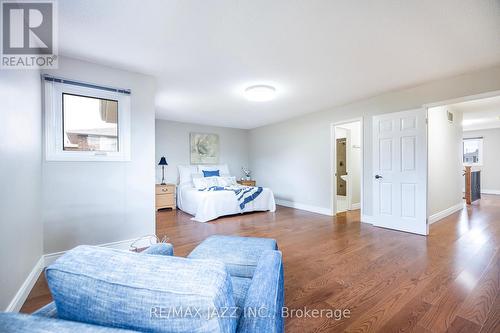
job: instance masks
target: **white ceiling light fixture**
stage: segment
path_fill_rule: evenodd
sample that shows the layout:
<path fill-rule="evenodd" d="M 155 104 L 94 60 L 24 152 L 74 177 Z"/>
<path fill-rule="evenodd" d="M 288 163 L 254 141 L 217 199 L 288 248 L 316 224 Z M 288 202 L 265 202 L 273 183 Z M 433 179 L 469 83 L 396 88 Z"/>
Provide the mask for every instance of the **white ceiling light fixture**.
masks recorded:
<path fill-rule="evenodd" d="M 274 99 L 276 95 L 276 90 L 273 86 L 265 85 L 252 85 L 254 86 L 247 87 L 244 92 L 245 97 L 249 100 L 251 101 L 255 101 L 259 102 L 268 101 Z"/>

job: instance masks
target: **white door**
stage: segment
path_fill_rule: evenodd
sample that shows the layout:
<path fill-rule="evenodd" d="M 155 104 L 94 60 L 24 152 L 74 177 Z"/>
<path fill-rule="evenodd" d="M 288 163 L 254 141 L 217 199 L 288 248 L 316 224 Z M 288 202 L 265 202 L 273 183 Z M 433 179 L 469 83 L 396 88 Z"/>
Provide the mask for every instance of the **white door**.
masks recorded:
<path fill-rule="evenodd" d="M 424 235 L 428 235 L 427 214 L 427 134 L 426 109 L 418 109 L 381 115 L 373 117 L 373 178 L 374 216 L 374 225 L 382 227 Z"/>

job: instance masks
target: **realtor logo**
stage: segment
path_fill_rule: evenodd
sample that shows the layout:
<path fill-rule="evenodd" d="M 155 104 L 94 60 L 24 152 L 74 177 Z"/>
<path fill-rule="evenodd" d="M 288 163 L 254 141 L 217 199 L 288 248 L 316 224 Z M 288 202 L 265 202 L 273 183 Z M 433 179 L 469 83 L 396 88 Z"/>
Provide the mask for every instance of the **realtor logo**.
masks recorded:
<path fill-rule="evenodd" d="M 56 18 L 55 15 L 56 3 L 53 1 L 18 1 L 6 0 L 1 2 L 2 32 L 2 41 L 1 68 L 6 69 L 22 69 L 31 68 L 35 69 L 52 68 L 57 68 Z"/>

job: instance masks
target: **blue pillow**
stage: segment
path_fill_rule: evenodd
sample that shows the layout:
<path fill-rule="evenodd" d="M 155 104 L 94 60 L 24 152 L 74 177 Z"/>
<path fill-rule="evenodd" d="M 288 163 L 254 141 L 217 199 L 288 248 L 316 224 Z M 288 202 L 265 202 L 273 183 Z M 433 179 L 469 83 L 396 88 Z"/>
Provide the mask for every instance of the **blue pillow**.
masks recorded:
<path fill-rule="evenodd" d="M 218 176 L 216 177 L 220 176 L 220 174 L 219 170 L 214 170 L 212 171 L 206 170 L 201 171 L 203 172 L 204 177 L 209 177 Z"/>

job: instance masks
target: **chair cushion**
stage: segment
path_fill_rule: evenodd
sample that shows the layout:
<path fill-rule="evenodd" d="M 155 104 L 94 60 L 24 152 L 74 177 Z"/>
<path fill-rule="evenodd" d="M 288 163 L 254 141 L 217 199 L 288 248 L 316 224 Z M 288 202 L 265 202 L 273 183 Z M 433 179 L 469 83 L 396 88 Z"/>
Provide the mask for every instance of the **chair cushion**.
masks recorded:
<path fill-rule="evenodd" d="M 250 278 L 236 277 L 231 277 L 232 284 L 233 290 L 233 297 L 235 301 L 235 304 L 238 308 L 238 315 L 240 315 L 245 303 L 246 296 L 252 280 Z"/>
<path fill-rule="evenodd" d="M 76 332 L 81 333 L 130 333 L 136 331 L 125 330 L 75 322 L 64 320 L 34 316 L 16 313 L 0 313 L 0 332 L 7 332 L 46 333 L 50 332 L 65 333 L 72 333 Z"/>
<path fill-rule="evenodd" d="M 188 258 L 195 259 L 215 259 L 224 262 L 228 271 L 231 276 L 244 277 L 252 278 L 259 259 L 262 253 L 267 250 L 277 250 L 277 244 L 274 239 L 266 238 L 245 237 L 235 236 L 214 235 L 209 237 L 200 244 L 189 254 Z"/>
<path fill-rule="evenodd" d="M 226 316 L 209 316 L 206 312 L 234 307 L 231 279 L 222 262 L 211 260 L 190 260 L 185 258 L 142 254 L 90 246 L 79 246 L 65 254 L 46 270 L 47 281 L 57 308 L 58 318 L 112 327 L 152 332 L 234 332 L 237 318 Z M 193 312 L 190 317 L 187 313 L 188 309 Z M 196 309 L 200 309 L 201 313 L 195 313 Z"/>

